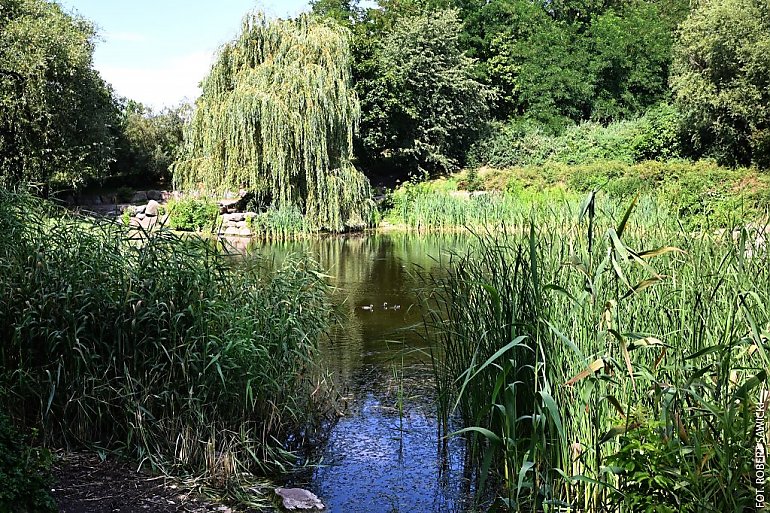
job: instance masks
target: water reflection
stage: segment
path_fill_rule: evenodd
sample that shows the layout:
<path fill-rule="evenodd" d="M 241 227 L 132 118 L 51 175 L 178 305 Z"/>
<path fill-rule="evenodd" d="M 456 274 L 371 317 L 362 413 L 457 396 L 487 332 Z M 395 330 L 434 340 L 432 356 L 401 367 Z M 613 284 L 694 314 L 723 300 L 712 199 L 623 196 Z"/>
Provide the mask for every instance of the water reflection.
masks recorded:
<path fill-rule="evenodd" d="M 431 393 L 429 361 L 426 342 L 412 329 L 422 321 L 417 305 L 417 291 L 424 285 L 415 272 L 439 272 L 438 261 L 447 258 L 448 252 L 467 246 L 468 238 L 457 234 L 447 236 L 395 233 L 322 238 L 303 241 L 258 244 L 253 250 L 279 261 L 291 254 L 310 253 L 331 277 L 337 303 L 341 306 L 342 321 L 322 347 L 324 362 L 333 373 L 347 400 L 347 411 L 334 428 L 322 453 L 323 464 L 314 472 L 310 483 L 302 483 L 319 495 L 332 513 L 356 512 L 385 513 L 400 511 L 417 512 L 461 511 L 463 502 L 460 490 L 467 488 L 461 476 L 461 446 L 452 447 L 450 460 L 439 452 L 438 429 Z"/>

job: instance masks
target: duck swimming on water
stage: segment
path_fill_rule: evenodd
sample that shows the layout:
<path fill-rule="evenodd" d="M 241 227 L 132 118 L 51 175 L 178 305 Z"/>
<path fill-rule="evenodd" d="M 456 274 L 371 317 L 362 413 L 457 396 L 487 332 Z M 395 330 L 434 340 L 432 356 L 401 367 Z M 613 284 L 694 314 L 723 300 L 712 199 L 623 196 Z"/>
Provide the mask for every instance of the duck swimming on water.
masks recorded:
<path fill-rule="evenodd" d="M 371 305 L 365 305 L 361 307 L 364 310 L 369 311 L 373 311 L 374 306 L 372 305 L 374 304 L 369 304 Z"/>

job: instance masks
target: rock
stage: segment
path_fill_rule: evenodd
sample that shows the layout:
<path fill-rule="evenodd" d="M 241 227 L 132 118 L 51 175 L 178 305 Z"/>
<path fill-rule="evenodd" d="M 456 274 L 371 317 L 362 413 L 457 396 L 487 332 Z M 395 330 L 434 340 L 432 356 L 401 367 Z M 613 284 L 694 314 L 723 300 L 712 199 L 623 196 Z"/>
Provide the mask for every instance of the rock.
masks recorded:
<path fill-rule="evenodd" d="M 152 216 L 153 217 L 158 215 L 160 204 L 156 201 L 153 199 L 148 202 L 145 208 L 145 209 L 144 213 L 148 216 Z"/>
<path fill-rule="evenodd" d="M 135 213 L 140 214 L 145 214 L 146 209 L 146 205 L 143 205 L 135 207 Z"/>
<path fill-rule="evenodd" d="M 240 220 L 242 221 L 237 221 L 235 224 L 236 227 L 241 228 L 246 228 L 247 226 L 247 225 L 246 221 Z"/>
<path fill-rule="evenodd" d="M 240 235 L 240 231 L 238 228 L 234 227 L 229 227 L 225 230 L 224 234 L 228 236 L 236 236 Z"/>
<path fill-rule="evenodd" d="M 228 214 L 224 214 L 224 217 L 223 215 L 225 221 L 239 222 L 244 221 L 245 217 L 246 216 L 242 213 L 232 213 Z"/>
<path fill-rule="evenodd" d="M 134 194 L 131 201 L 133 203 L 144 202 L 148 200 L 148 199 L 147 195 L 145 191 L 138 191 L 134 193 Z"/>
<path fill-rule="evenodd" d="M 148 200 L 154 200 L 159 201 L 163 199 L 163 194 L 161 191 L 155 190 L 148 190 L 146 193 Z"/>
<path fill-rule="evenodd" d="M 314 509 L 323 510 L 325 507 L 316 495 L 304 489 L 298 488 L 276 488 L 275 493 L 282 498 L 284 508 L 291 511 L 296 510 L 310 510 Z"/>
<path fill-rule="evenodd" d="M 137 213 L 135 217 L 137 218 L 135 219 L 141 220 L 145 219 L 146 215 L 143 213 Z"/>
<path fill-rule="evenodd" d="M 252 234 L 251 230 L 248 228 L 241 228 L 239 231 L 239 235 L 243 237 L 250 237 Z"/>

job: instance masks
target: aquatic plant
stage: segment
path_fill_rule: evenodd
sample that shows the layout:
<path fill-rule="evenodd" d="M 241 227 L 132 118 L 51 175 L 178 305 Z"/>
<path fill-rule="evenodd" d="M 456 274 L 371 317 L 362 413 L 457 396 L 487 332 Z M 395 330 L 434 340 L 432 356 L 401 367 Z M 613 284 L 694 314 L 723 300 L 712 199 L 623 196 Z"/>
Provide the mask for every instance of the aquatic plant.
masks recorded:
<path fill-rule="evenodd" d="M 118 223 L 75 216 L 29 196 L 0 191 L 0 341 L 0 385 L 2 406 L 21 426 L 40 427 L 43 440 L 52 447 L 88 447 L 117 452 L 160 470 L 206 477 L 209 485 L 225 487 L 252 473 L 280 470 L 293 459 L 287 452 L 313 440 L 324 414 L 325 402 L 316 361 L 317 342 L 327 328 L 330 309 L 327 285 L 310 260 L 289 259 L 267 272 L 259 259 L 249 258 L 237 263 L 203 239 L 179 236 L 167 230 L 126 232 Z"/>
<path fill-rule="evenodd" d="M 444 420 L 457 413 L 464 424 L 457 434 L 468 436 L 469 449 L 482 484 L 495 482 L 505 503 L 511 510 L 634 511 L 652 507 L 656 511 L 737 511 L 754 506 L 753 451 L 757 442 L 754 430 L 755 413 L 763 408 L 758 389 L 767 382 L 770 320 L 766 306 L 770 298 L 770 253 L 743 228 L 736 237 L 686 231 L 666 210 L 639 209 L 635 199 L 628 208 L 603 210 L 592 193 L 579 212 L 567 207 L 544 212 L 536 208 L 528 230 L 505 230 L 479 236 L 478 249 L 454 257 L 444 278 L 434 278 L 437 291 L 427 298 L 426 328 L 438 340 L 434 363 Z"/>

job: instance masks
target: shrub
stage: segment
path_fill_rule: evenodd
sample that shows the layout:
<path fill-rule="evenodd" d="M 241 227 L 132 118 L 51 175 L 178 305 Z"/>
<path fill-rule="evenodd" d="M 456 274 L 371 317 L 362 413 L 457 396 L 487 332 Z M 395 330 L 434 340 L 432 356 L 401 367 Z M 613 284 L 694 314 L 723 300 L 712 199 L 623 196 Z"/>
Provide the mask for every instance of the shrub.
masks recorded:
<path fill-rule="evenodd" d="M 635 161 L 656 160 L 665 160 L 682 157 L 682 122 L 681 115 L 676 108 L 668 104 L 662 104 L 647 111 L 639 121 L 636 136 L 632 142 Z"/>
<path fill-rule="evenodd" d="M 217 204 L 208 199 L 203 199 L 187 197 L 179 199 L 171 200 L 167 205 L 169 217 L 168 221 L 170 228 L 177 230 L 190 231 L 199 231 L 213 228 L 219 213 L 219 208 Z"/>
<path fill-rule="evenodd" d="M 40 513 L 57 511 L 53 500 L 48 491 L 51 484 L 50 468 L 52 457 L 50 451 L 29 446 L 29 439 L 19 434 L 4 413 L 0 413 L 0 512 L 27 513 Z"/>

